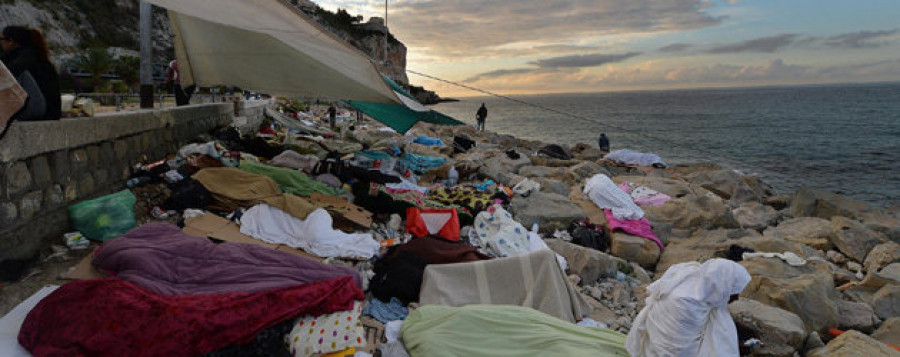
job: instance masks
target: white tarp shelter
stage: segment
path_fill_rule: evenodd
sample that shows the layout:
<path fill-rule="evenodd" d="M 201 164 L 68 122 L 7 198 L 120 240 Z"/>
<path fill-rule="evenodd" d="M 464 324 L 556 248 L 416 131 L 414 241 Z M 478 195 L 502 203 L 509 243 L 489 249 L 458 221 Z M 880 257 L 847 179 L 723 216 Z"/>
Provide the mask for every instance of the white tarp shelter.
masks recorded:
<path fill-rule="evenodd" d="M 382 78 L 372 61 L 364 54 L 313 21 L 286 1 L 276 0 L 147 0 L 151 4 L 167 9 L 174 36 L 175 51 L 181 74 L 181 85 L 195 84 L 199 86 L 234 85 L 247 89 L 275 94 L 301 95 L 382 103 L 402 104 L 401 100 Z"/>

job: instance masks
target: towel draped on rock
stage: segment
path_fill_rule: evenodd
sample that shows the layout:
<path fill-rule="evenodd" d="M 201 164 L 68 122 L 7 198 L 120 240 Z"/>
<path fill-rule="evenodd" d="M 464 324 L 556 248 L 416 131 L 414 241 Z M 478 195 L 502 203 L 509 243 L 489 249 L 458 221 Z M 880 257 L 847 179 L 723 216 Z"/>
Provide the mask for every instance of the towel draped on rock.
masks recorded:
<path fill-rule="evenodd" d="M 364 294 L 350 276 L 295 286 L 249 293 L 162 295 L 117 278 L 81 280 L 65 284 L 45 298 L 29 313 L 18 336 L 19 343 L 35 356 L 198 356 L 230 345 L 250 342 L 260 331 L 284 321 L 305 314 L 317 315 L 352 309 L 354 301 L 363 299 Z"/>
<path fill-rule="evenodd" d="M 346 276 L 351 277 L 358 285 L 362 282 L 357 271 L 351 268 L 328 265 L 299 255 L 250 244 L 228 243 L 215 244 L 206 238 L 187 235 L 175 226 L 167 223 L 150 223 L 134 229 L 122 236 L 106 243 L 97 250 L 92 263 L 101 270 L 110 272 L 120 278 L 137 284 L 144 288 L 164 295 L 239 292 L 248 292 L 279 288 Z"/>

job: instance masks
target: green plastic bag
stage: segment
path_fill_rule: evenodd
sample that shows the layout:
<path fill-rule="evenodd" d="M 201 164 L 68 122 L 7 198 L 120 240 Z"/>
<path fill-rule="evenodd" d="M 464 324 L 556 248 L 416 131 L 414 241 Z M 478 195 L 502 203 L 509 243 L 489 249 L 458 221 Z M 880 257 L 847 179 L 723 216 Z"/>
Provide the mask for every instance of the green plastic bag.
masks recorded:
<path fill-rule="evenodd" d="M 128 189 L 112 194 L 82 202 L 69 207 L 70 218 L 75 229 L 79 231 L 86 237 L 93 240 L 105 241 L 120 236 L 135 227 L 135 216 L 132 208 L 136 202 L 136 198 Z"/>

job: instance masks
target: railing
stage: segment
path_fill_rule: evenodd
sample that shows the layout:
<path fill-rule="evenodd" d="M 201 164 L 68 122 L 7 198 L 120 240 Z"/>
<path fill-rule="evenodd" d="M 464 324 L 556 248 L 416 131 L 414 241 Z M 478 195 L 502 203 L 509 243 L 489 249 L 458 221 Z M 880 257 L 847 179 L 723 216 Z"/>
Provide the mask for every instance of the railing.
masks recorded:
<path fill-rule="evenodd" d="M 114 98 L 115 104 L 115 111 L 118 112 L 124 109 L 125 99 L 130 98 L 136 98 L 135 104 L 140 102 L 140 94 L 116 93 L 75 93 L 76 98 L 90 98 L 95 100 L 95 103 L 101 103 L 96 99 L 103 98 Z M 191 98 L 191 104 L 214 103 L 230 101 L 234 97 L 225 94 L 211 93 L 194 93 Z M 175 96 L 170 94 L 154 94 L 154 107 L 161 109 L 167 107 L 166 104 L 169 104 L 168 107 L 175 107 Z"/>

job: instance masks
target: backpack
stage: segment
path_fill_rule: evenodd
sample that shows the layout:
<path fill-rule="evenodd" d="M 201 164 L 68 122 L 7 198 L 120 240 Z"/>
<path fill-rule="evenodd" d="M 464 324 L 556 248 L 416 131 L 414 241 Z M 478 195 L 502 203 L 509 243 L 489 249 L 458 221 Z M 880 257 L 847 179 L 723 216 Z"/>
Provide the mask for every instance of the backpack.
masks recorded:
<path fill-rule="evenodd" d="M 568 231 L 572 237 L 572 243 L 600 251 L 607 251 L 610 246 L 610 238 L 602 226 L 596 225 L 586 220 L 575 221 L 571 222 Z"/>

